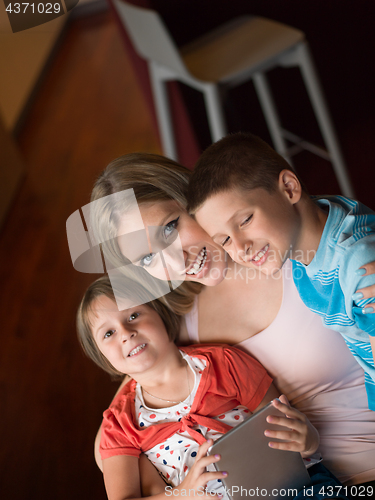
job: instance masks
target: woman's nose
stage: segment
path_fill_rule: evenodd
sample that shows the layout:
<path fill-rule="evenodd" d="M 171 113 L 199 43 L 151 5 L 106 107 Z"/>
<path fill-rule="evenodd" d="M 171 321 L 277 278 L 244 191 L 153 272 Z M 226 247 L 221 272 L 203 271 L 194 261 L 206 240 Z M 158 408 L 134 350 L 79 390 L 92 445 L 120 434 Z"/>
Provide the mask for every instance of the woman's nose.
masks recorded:
<path fill-rule="evenodd" d="M 185 270 L 187 263 L 188 256 L 188 252 L 182 248 L 180 241 L 177 238 L 173 243 L 173 244 L 167 247 L 163 252 L 163 258 L 165 266 L 169 274 L 169 280 L 177 279 L 181 278 L 181 273 Z"/>

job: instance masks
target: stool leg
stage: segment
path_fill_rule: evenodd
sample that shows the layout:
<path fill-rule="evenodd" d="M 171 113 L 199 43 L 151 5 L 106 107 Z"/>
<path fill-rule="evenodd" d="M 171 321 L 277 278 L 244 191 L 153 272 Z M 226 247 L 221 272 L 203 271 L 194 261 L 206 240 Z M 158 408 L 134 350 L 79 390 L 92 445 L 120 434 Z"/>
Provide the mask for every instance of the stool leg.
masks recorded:
<path fill-rule="evenodd" d="M 227 134 L 227 130 L 220 97 L 218 87 L 215 85 L 211 84 L 209 85 L 205 85 L 202 89 L 204 96 L 208 120 L 212 141 L 215 142 L 219 140 Z"/>
<path fill-rule="evenodd" d="M 287 147 L 283 137 L 280 122 L 277 111 L 269 85 L 266 76 L 262 73 L 258 72 L 253 75 L 253 80 L 255 89 L 263 111 L 269 130 L 276 151 L 290 163 L 291 162 L 287 154 Z"/>
<path fill-rule="evenodd" d="M 331 161 L 341 190 L 344 195 L 351 198 L 355 197 L 354 191 L 349 178 L 347 170 L 336 136 L 328 110 L 321 88 L 319 80 L 308 47 L 306 43 L 301 43 L 297 49 L 299 51 L 298 56 L 298 62 L 305 84 L 308 93 L 320 127 L 326 145 L 331 157 Z"/>
<path fill-rule="evenodd" d="M 167 90 L 167 82 L 161 76 L 157 66 L 151 62 L 149 66 L 150 75 L 156 111 L 159 129 L 164 155 L 178 162 L 177 152 L 174 135 Z"/>

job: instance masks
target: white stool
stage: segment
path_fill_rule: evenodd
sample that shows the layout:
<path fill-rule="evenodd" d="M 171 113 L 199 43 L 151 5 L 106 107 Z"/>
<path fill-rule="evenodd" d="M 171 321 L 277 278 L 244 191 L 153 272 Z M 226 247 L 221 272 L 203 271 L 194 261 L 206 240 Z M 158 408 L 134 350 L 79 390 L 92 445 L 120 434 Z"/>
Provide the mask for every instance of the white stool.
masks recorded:
<path fill-rule="evenodd" d="M 166 82 L 172 80 L 178 80 L 202 92 L 204 97 L 212 141 L 215 142 L 227 134 L 227 130 L 220 97 L 219 86 L 232 87 L 252 78 L 276 151 L 288 160 L 294 154 L 304 149 L 331 161 L 342 192 L 345 196 L 354 197 L 354 193 L 321 88 L 303 32 L 293 28 L 265 18 L 246 16 L 234 19 L 178 50 L 158 13 L 152 10 L 135 6 L 121 0 L 112 0 L 121 20 L 124 24 L 138 54 L 148 62 L 163 150 L 170 158 L 177 159 L 177 154 L 169 105 Z M 277 66 L 299 67 L 319 125 L 327 150 L 312 144 L 282 128 L 270 89 L 264 73 Z M 295 144 L 289 149 L 285 139 Z"/>

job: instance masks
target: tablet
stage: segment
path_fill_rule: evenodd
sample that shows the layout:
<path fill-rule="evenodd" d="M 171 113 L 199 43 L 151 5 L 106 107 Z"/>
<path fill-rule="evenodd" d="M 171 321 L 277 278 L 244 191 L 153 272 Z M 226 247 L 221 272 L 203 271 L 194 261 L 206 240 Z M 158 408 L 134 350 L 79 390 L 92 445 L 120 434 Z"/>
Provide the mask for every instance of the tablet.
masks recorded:
<path fill-rule="evenodd" d="M 310 485 L 310 478 L 303 461 L 300 453 L 269 448 L 268 444 L 271 440 L 276 442 L 281 440 L 270 438 L 264 435 L 265 429 L 278 430 L 283 428 L 266 422 L 266 416 L 271 415 L 279 416 L 283 414 L 270 403 L 218 439 L 209 450 L 210 454 L 221 454 L 221 460 L 214 464 L 218 471 L 228 471 L 228 476 L 223 481 L 228 496 L 234 500 L 242 500 L 246 497 L 270 497 L 274 499 L 294 498 L 300 490 Z"/>

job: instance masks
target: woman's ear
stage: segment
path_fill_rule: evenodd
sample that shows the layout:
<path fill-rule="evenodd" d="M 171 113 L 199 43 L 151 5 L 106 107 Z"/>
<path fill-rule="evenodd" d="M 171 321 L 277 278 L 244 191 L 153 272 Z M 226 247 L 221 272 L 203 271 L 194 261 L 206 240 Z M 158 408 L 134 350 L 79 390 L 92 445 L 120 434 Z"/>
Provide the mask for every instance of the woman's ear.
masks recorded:
<path fill-rule="evenodd" d="M 302 186 L 295 173 L 290 170 L 285 169 L 280 172 L 279 177 L 279 187 L 280 191 L 286 195 L 291 204 L 295 204 L 301 199 L 302 193 Z"/>

